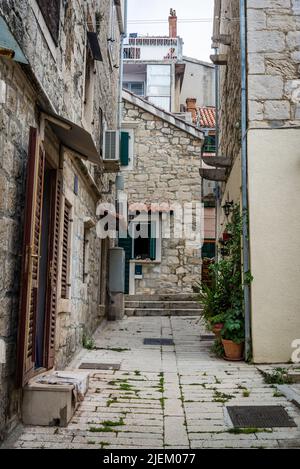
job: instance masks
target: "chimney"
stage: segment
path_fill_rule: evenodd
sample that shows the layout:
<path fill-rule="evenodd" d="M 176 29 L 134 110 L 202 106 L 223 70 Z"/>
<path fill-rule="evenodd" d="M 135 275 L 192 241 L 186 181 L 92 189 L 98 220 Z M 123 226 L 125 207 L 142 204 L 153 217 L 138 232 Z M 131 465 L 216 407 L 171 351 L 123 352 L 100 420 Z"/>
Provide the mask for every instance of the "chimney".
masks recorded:
<path fill-rule="evenodd" d="M 176 11 L 172 9 L 170 10 L 169 23 L 169 37 L 172 38 L 176 38 L 177 36 L 177 20 Z"/>
<path fill-rule="evenodd" d="M 192 121 L 195 122 L 197 118 L 197 105 L 196 107 L 197 99 L 195 98 L 187 98 L 186 101 L 186 110 L 192 114 Z"/>

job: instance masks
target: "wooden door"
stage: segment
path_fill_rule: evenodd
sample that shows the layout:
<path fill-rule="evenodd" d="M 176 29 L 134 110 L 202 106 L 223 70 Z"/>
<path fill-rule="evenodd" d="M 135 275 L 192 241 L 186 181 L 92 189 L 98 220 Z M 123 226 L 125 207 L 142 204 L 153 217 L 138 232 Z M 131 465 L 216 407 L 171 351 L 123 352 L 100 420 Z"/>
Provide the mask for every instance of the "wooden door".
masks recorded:
<path fill-rule="evenodd" d="M 25 200 L 25 210 L 22 263 L 21 285 L 20 294 L 20 312 L 18 346 L 18 356 L 17 379 L 19 387 L 25 385 L 33 375 L 35 364 L 36 313 L 37 309 L 38 288 L 39 274 L 40 249 L 42 210 L 45 157 L 45 153 L 40 141 L 37 129 L 30 128 L 27 171 L 27 176 Z"/>

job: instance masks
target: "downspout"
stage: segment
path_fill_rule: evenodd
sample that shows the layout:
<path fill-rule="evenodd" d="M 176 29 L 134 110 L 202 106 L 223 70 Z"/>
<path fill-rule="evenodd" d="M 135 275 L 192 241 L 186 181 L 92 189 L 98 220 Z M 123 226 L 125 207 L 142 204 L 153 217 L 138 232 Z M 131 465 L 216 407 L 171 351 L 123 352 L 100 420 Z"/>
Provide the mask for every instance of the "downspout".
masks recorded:
<path fill-rule="evenodd" d="M 122 97 L 123 75 L 123 61 L 124 63 L 123 54 L 123 50 L 124 40 L 126 36 L 127 38 L 127 0 L 124 0 L 124 31 L 121 35 L 120 54 L 120 58 L 119 62 L 120 66 L 119 83 L 119 95 L 118 100 L 119 104 L 118 117 L 118 130 L 121 131 L 122 121 Z"/>
<path fill-rule="evenodd" d="M 219 104 L 220 100 L 219 91 L 219 66 L 215 64 L 215 128 L 216 134 L 215 138 L 216 144 L 216 158 L 219 154 Z M 218 214 L 220 203 L 220 191 L 218 181 L 215 184 L 215 201 L 216 205 L 215 214 L 215 230 L 216 242 L 215 247 L 216 251 L 215 255 L 218 259 L 218 245 L 217 241 L 218 231 Z M 218 48 L 214 48 L 216 55 L 218 52 Z"/>
<path fill-rule="evenodd" d="M 246 33 L 246 0 L 240 0 L 240 36 L 241 58 L 241 129 L 242 137 L 241 160 L 242 182 L 242 229 L 243 251 L 243 273 L 244 279 L 249 276 L 250 268 L 250 251 L 249 238 L 248 215 L 248 164 L 247 141 L 247 57 L 246 52 L 247 48 Z M 244 300 L 245 322 L 245 356 L 246 360 L 250 360 L 252 356 L 251 325 L 251 309 L 250 286 L 248 278 L 244 286 Z"/>

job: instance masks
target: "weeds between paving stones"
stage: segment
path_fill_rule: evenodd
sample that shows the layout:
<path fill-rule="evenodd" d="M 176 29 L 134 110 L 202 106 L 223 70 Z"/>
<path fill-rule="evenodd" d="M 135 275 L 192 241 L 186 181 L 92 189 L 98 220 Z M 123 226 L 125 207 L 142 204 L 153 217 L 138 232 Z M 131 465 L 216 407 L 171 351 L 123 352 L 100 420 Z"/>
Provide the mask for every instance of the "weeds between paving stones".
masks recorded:
<path fill-rule="evenodd" d="M 279 391 L 276 390 L 275 392 L 274 390 L 273 397 L 277 398 L 284 397 L 285 397 L 285 395 Z"/>
<path fill-rule="evenodd" d="M 221 384 L 221 381 L 215 376 L 214 375 L 215 383 L 216 384 Z"/>
<path fill-rule="evenodd" d="M 247 387 L 244 386 L 240 384 L 236 386 L 238 387 L 237 388 L 241 390 L 247 390 Z"/>
<path fill-rule="evenodd" d="M 216 402 L 225 403 L 234 397 L 235 396 L 231 395 L 214 390 L 213 402 Z"/>
<path fill-rule="evenodd" d="M 273 430 L 271 429 L 257 428 L 232 428 L 227 430 L 227 432 L 231 434 L 246 434 L 263 433 L 273 433 Z"/>
<path fill-rule="evenodd" d="M 95 349 L 95 343 L 94 339 L 86 334 L 83 334 L 82 341 L 82 345 L 84 349 L 91 350 Z"/>
<path fill-rule="evenodd" d="M 276 368 L 270 372 L 265 372 L 267 371 L 260 370 L 264 378 L 265 383 L 268 384 L 279 384 L 277 385 L 286 384 L 290 384 L 292 383 L 292 379 L 288 374 L 288 370 L 283 368 Z"/>
<path fill-rule="evenodd" d="M 106 406 L 109 407 L 110 407 L 110 405 L 118 402 L 118 401 L 117 397 L 115 397 L 113 398 L 108 400 Z"/>
<path fill-rule="evenodd" d="M 243 393 L 243 397 L 247 398 L 248 397 L 250 396 L 250 391 L 248 390 L 244 390 Z"/>
<path fill-rule="evenodd" d="M 106 446 L 110 446 L 110 443 L 106 442 L 100 442 L 101 448 L 102 449 Z"/>
<path fill-rule="evenodd" d="M 141 376 L 141 372 L 139 370 L 135 370 L 134 373 L 136 376 Z"/>

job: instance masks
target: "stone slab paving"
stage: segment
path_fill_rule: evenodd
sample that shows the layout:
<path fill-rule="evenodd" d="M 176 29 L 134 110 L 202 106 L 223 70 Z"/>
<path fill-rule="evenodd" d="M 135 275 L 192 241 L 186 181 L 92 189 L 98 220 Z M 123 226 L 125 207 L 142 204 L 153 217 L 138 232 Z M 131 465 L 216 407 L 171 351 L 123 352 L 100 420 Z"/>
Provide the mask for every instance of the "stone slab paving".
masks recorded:
<path fill-rule="evenodd" d="M 81 362 L 121 363 L 120 371 L 91 371 L 89 389 L 84 401 L 80 404 L 67 428 L 22 427 L 11 437 L 5 446 L 17 448 L 64 448 L 111 449 L 140 448 L 157 449 L 231 448 L 300 448 L 300 410 L 269 385 L 265 384 L 260 371 L 253 365 L 226 362 L 213 356 L 210 350 L 212 343 L 206 340 L 200 341 L 200 335 L 206 332 L 197 317 L 137 317 L 104 325 L 95 335 L 96 350 L 82 350 L 70 366 L 75 370 Z M 283 405 L 297 424 L 298 428 L 253 429 L 234 434 L 226 406 L 230 405 L 277 405 Z M 173 337 L 175 346 L 143 346 L 143 338 Z"/>

